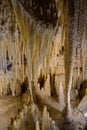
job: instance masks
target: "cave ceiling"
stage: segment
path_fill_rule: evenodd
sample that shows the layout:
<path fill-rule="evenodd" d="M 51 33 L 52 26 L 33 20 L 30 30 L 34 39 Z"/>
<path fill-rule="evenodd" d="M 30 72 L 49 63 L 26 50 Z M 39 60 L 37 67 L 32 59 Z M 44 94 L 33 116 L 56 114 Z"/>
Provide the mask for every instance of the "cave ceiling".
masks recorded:
<path fill-rule="evenodd" d="M 24 0 L 19 0 L 27 11 L 33 15 L 36 19 L 37 20 L 41 21 L 42 23 L 47 25 L 50 24 L 53 26 L 55 26 L 57 23 L 58 18 L 57 13 L 57 9 L 55 0 L 47 0 L 49 1 L 45 0 L 44 1 L 42 0 L 43 1 L 37 0 L 33 0 L 27 1 L 29 0 L 22 1 Z"/>

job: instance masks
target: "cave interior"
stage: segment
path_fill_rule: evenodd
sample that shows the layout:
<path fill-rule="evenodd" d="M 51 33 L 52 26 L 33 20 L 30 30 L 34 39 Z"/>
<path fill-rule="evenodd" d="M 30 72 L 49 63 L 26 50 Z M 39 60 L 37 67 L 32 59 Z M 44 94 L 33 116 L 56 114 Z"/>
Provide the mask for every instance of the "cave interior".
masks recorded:
<path fill-rule="evenodd" d="M 85 0 L 1 0 L 0 3 L 0 130 L 87 130 L 87 1 Z"/>

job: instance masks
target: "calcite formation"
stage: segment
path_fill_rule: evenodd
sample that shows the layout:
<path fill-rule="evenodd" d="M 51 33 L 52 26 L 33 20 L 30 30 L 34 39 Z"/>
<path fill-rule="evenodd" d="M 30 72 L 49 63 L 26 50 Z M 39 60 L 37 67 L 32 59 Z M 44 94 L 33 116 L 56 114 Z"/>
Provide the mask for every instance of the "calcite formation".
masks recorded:
<path fill-rule="evenodd" d="M 0 103 L 3 109 L 0 113 L 3 117 L 3 120 L 0 116 L 0 120 L 2 120 L 2 124 L 0 124 L 0 130 L 57 130 L 81 130 L 85 129 L 86 123 L 87 103 L 87 68 L 86 61 L 87 63 L 86 51 L 87 21 L 87 10 L 86 8 L 87 4 L 86 0 L 78 0 L 76 1 L 64 0 L 7 0 L 2 0 L 0 3 L 0 99 Z M 11 106 L 8 104 L 11 100 Z M 2 100 L 6 105 L 2 104 Z M 3 124 L 5 120 L 5 126 Z M 8 112 L 10 114 L 8 117 Z M 8 120 L 6 121 L 7 116 Z"/>

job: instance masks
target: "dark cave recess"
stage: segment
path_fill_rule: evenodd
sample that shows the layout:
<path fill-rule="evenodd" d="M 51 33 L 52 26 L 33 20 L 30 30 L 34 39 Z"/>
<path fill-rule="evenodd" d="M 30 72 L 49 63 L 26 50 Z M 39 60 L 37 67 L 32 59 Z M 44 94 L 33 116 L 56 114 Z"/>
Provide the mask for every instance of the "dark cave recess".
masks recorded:
<path fill-rule="evenodd" d="M 55 0 L 19 0 L 27 11 L 33 15 L 36 19 L 40 21 L 44 24 L 49 25 L 50 24 L 54 27 L 55 27 L 58 19 L 57 11 L 56 7 L 56 3 Z"/>

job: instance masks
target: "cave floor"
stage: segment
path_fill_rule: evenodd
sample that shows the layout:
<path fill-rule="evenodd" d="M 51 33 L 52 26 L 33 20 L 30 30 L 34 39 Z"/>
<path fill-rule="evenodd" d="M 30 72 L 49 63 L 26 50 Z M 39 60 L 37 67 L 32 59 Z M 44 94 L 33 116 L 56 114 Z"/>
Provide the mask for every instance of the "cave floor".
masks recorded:
<path fill-rule="evenodd" d="M 11 118 L 14 118 L 17 114 L 19 108 L 20 110 L 21 106 L 20 97 L 13 97 L 10 95 L 5 95 L 7 96 L 2 96 L 4 97 L 0 98 L 0 130 L 7 130 L 7 128 L 9 125 L 11 121 Z"/>
<path fill-rule="evenodd" d="M 54 121 L 55 119 L 56 126 L 61 126 L 62 120 L 63 122 L 63 117 L 62 117 L 64 113 L 63 112 L 59 112 L 59 111 L 47 105 L 46 104 L 47 108 L 48 112 L 49 112 L 50 116 Z M 42 101 L 36 96 L 34 99 L 35 104 L 37 104 L 39 110 L 42 112 L 45 105 L 43 101 Z"/>

